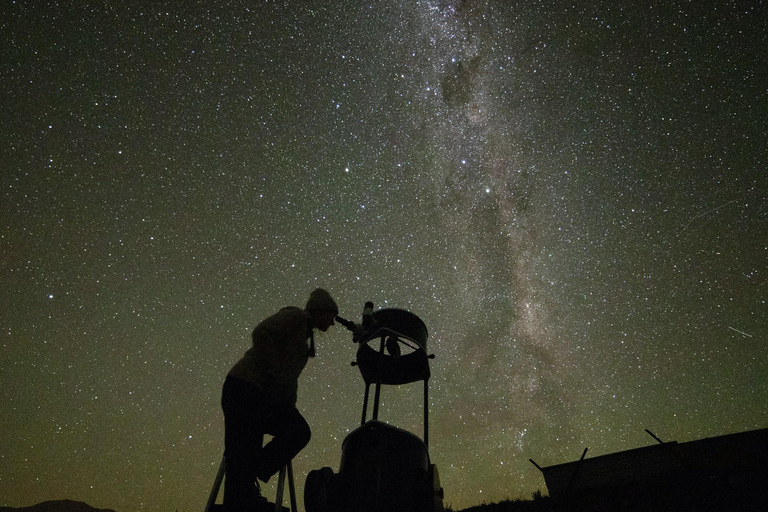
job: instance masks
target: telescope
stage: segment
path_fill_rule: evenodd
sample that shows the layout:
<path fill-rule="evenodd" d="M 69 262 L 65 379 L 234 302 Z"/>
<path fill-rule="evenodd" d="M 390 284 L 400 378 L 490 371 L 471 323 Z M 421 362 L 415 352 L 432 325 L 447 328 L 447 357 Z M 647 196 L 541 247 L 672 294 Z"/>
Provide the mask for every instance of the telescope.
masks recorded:
<path fill-rule="evenodd" d="M 428 451 L 428 383 L 430 376 L 429 360 L 435 357 L 427 354 L 428 328 L 417 315 L 402 309 L 381 309 L 374 311 L 373 302 L 365 302 L 360 324 L 337 316 L 336 321 L 352 332 L 352 341 L 358 345 L 356 359 L 351 364 L 358 368 L 365 384 L 361 424 L 346 437 L 342 444 L 342 453 L 338 473 L 329 467 L 310 471 L 305 482 L 304 499 L 306 512 L 444 512 L 443 501 L 444 493 L 440 483 L 436 465 L 431 462 Z M 424 435 L 422 439 L 410 432 L 379 420 L 379 407 L 381 390 L 383 385 L 405 385 L 423 380 Z M 367 419 L 371 385 L 375 386 L 372 417 Z"/>

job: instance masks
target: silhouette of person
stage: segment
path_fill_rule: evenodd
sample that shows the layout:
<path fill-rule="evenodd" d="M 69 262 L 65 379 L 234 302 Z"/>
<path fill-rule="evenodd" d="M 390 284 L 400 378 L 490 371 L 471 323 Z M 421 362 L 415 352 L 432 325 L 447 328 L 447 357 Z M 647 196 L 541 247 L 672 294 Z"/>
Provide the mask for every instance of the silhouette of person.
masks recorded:
<path fill-rule="evenodd" d="M 224 487 L 224 508 L 231 512 L 253 512 L 268 503 L 261 495 L 258 480 L 266 482 L 306 446 L 311 436 L 310 426 L 296 408 L 298 379 L 309 358 L 314 356 L 314 328 L 324 332 L 333 324 L 339 308 L 326 290 L 318 288 L 311 293 L 304 309 L 296 307 L 286 307 L 259 323 L 252 332 L 252 346 L 228 373 L 222 390 L 222 406 L 225 422 L 225 447 L 226 473 Z M 264 434 L 269 434 L 274 437 L 262 448 Z"/>

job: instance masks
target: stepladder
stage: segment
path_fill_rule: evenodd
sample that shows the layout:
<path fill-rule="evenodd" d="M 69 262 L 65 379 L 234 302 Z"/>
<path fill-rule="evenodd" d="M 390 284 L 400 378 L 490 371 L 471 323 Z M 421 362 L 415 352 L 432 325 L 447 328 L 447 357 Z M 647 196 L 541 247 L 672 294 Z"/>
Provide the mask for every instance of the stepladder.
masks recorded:
<path fill-rule="evenodd" d="M 263 512 L 298 512 L 292 464 L 291 460 L 279 471 L 276 495 L 274 504 L 267 502 L 263 508 Z M 226 457 L 222 457 L 204 512 L 228 512 L 224 506 L 216 503 L 222 484 L 226 476 Z M 290 501 L 290 509 L 283 507 L 283 502 L 286 477 L 288 482 Z"/>

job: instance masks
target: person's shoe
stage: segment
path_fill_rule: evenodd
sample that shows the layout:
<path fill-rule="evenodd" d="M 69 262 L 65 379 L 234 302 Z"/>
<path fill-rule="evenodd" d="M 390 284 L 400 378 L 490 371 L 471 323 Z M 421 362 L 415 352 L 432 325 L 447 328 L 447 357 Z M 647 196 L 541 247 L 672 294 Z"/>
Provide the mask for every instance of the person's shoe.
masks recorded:
<path fill-rule="evenodd" d="M 271 503 L 264 497 L 259 497 L 259 499 L 255 502 L 253 510 L 255 512 L 275 512 L 275 504 Z"/>
<path fill-rule="evenodd" d="M 259 502 L 254 506 L 253 511 L 256 512 L 273 512 L 274 510 L 274 506 L 272 505 L 265 499 L 265 500 Z"/>
<path fill-rule="evenodd" d="M 262 496 L 260 486 L 258 481 L 256 481 L 253 492 L 252 500 L 256 504 L 257 508 L 261 505 L 268 502 L 266 497 Z"/>

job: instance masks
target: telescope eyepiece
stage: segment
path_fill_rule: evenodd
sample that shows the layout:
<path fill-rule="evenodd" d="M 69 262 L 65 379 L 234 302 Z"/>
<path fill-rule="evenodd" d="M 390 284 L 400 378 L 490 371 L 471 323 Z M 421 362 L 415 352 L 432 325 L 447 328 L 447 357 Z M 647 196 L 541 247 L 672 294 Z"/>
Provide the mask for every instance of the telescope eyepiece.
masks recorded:
<path fill-rule="evenodd" d="M 373 325 L 373 303 L 369 301 L 365 303 L 363 312 L 362 317 L 362 325 L 365 330 L 370 330 Z"/>
<path fill-rule="evenodd" d="M 357 326 L 354 322 L 347 320 L 339 316 L 336 316 L 335 320 L 340 324 L 345 327 L 349 330 L 353 332 L 355 331 Z"/>

